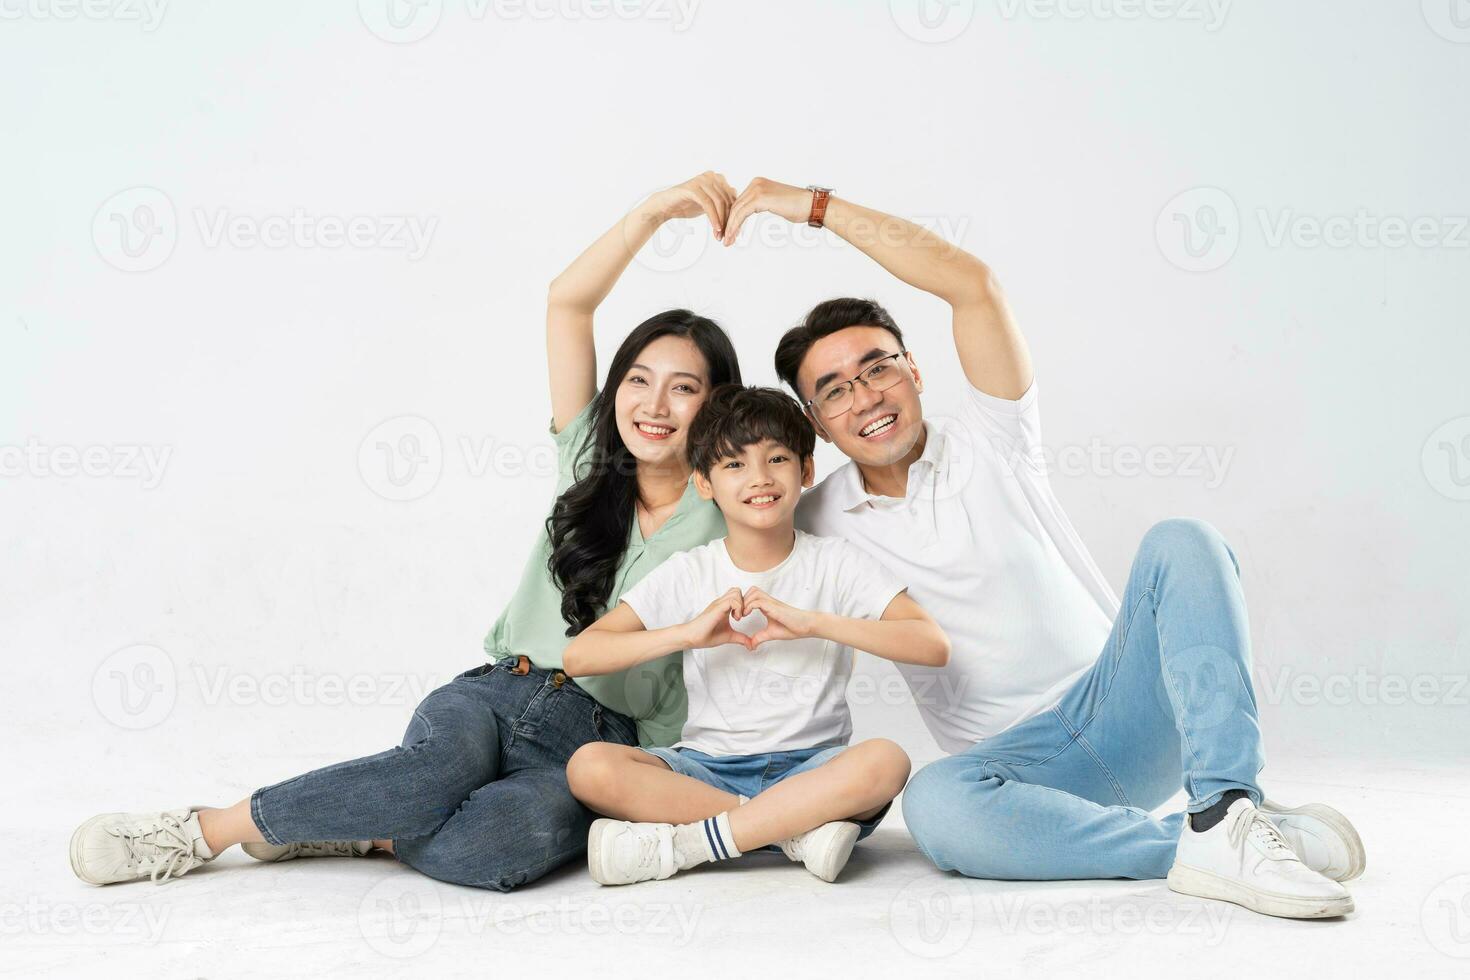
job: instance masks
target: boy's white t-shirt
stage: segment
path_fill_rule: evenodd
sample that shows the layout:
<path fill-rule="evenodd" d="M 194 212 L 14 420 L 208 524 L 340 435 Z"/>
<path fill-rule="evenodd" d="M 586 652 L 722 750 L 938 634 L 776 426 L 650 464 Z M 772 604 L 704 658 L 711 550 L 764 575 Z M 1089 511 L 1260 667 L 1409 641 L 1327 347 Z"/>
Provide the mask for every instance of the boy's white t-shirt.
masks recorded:
<path fill-rule="evenodd" d="M 752 651 L 735 643 L 685 652 L 683 673 L 690 711 L 676 748 L 689 748 L 713 756 L 755 755 L 847 743 L 851 736 L 851 719 L 845 692 L 853 667 L 853 648 L 820 638 L 768 641 Z M 879 619 L 904 585 L 868 554 L 840 539 L 819 537 L 797 530 L 791 554 L 777 566 L 762 572 L 741 571 L 730 558 L 723 539 L 672 556 L 621 597 L 650 631 L 690 622 L 730 588 L 759 588 L 777 600 L 800 609 L 833 613 L 851 618 Z M 733 625 L 740 631 L 752 635 L 767 624 L 764 615 L 757 611 Z"/>

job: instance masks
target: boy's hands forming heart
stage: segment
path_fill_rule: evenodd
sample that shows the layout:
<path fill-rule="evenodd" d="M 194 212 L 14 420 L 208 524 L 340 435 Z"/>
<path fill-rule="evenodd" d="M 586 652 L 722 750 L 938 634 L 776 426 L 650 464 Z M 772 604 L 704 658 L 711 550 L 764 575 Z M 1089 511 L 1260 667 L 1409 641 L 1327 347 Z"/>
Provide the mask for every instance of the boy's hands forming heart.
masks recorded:
<path fill-rule="evenodd" d="M 760 611 L 768 621 L 765 627 L 750 637 L 752 650 L 765 641 L 804 638 L 814 634 L 817 615 L 807 610 L 799 609 L 774 598 L 759 588 L 752 587 L 745 592 L 743 598 L 743 608 L 747 615 L 754 611 Z"/>
<path fill-rule="evenodd" d="M 716 599 L 689 624 L 689 635 L 688 648 L 711 648 L 726 644 L 738 644 L 749 650 L 755 645 L 751 637 L 734 629 L 730 621 L 744 618 L 745 614 L 742 594 L 738 588 L 732 588 Z"/>
<path fill-rule="evenodd" d="M 689 624 L 688 649 L 707 649 L 726 644 L 735 644 L 753 650 L 766 641 L 798 639 L 814 635 L 818 616 L 811 611 L 799 609 L 774 598 L 759 588 L 752 587 L 743 593 L 737 588 L 732 588 L 718 597 Z M 765 627 L 749 635 L 734 628 L 732 623 L 746 618 L 758 610 L 766 620 Z"/>

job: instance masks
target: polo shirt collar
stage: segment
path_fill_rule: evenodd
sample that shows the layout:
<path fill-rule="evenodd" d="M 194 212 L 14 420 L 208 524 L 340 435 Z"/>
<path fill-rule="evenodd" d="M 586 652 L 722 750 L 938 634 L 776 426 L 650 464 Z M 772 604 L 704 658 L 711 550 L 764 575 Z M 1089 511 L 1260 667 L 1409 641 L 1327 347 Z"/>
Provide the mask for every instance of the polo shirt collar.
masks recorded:
<path fill-rule="evenodd" d="M 909 468 L 906 495 L 911 498 L 918 487 L 942 471 L 944 432 L 932 420 L 924 419 L 925 447 L 920 456 Z M 839 505 L 843 511 L 850 511 L 876 497 L 864 488 L 860 469 L 854 461 L 849 461 L 840 472 L 840 480 L 836 488 L 840 491 Z"/>

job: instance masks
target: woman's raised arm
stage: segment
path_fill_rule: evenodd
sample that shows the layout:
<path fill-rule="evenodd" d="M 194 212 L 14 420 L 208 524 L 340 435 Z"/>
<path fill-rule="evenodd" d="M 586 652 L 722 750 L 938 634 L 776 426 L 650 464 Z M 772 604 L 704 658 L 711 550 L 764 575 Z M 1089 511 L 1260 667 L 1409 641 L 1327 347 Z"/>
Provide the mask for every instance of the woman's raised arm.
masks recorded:
<path fill-rule="evenodd" d="M 593 315 L 633 258 L 665 221 L 706 215 L 719 238 L 737 194 L 723 175 L 708 171 L 681 184 L 651 195 L 593 243 L 550 283 L 547 306 L 547 352 L 554 425 L 559 432 L 590 402 L 596 390 L 596 359 L 593 330 Z"/>

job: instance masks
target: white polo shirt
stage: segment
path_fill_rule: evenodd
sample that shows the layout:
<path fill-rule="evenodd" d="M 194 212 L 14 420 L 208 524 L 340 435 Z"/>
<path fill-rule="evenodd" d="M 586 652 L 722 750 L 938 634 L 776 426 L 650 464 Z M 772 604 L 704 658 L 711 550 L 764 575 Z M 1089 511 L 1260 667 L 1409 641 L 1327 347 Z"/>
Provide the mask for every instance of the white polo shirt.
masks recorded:
<path fill-rule="evenodd" d="M 1041 451 L 1036 383 L 1018 401 L 991 397 L 968 384 L 959 417 L 925 419 L 926 443 L 919 459 L 910 465 L 906 496 L 901 499 L 868 494 L 855 463 L 848 461 L 800 498 L 796 526 L 815 534 L 843 538 L 863 549 L 893 572 L 949 635 L 953 654 L 944 669 L 896 664 L 909 684 L 925 723 L 942 749 L 955 754 L 1053 706 L 1101 653 L 1120 604 L 1053 495 Z"/>

